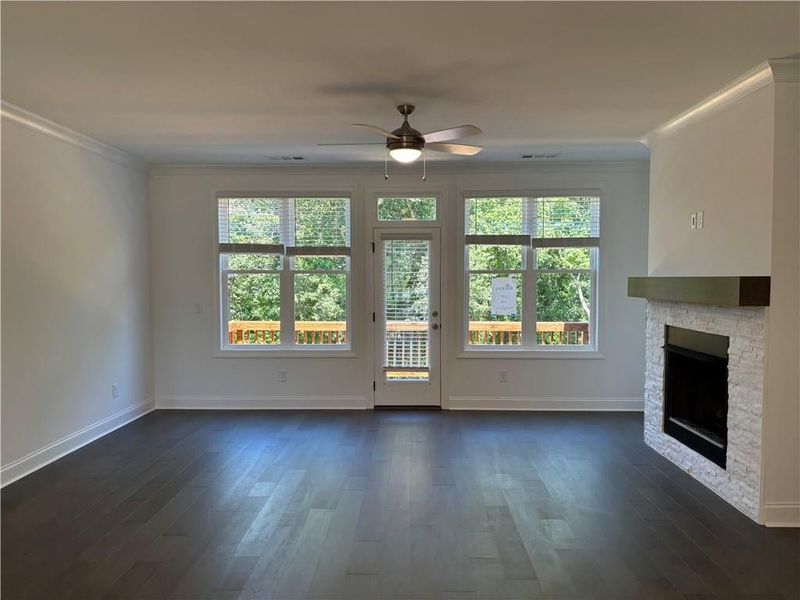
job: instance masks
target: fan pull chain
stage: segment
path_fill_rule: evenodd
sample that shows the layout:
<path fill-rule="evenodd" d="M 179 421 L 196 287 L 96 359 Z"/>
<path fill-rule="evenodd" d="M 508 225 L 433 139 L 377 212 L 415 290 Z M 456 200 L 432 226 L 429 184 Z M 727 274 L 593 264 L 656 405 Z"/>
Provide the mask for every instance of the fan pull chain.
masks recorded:
<path fill-rule="evenodd" d="M 422 150 L 423 170 L 422 181 L 426 181 L 426 156 L 424 146 Z"/>
<path fill-rule="evenodd" d="M 388 170 L 388 163 L 389 151 L 387 147 L 385 150 L 385 171 L 384 175 L 385 177 L 385 181 L 388 181 L 389 177 Z"/>

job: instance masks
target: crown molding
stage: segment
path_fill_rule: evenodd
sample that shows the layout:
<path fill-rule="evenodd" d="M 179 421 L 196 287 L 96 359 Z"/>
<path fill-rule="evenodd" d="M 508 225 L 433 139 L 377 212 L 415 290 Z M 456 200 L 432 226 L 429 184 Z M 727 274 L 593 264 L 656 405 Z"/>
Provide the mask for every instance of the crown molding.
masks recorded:
<path fill-rule="evenodd" d="M 157 176 L 193 175 L 197 176 L 218 175 L 252 175 L 256 173 L 267 175 L 295 175 L 346 174 L 383 177 L 383 163 L 296 165 L 232 164 L 165 164 L 153 165 L 150 170 L 150 175 Z M 458 165 L 428 165 L 428 176 L 439 176 L 468 175 L 480 173 L 512 175 L 563 172 L 626 172 L 643 173 L 649 171 L 649 160 L 643 159 L 621 161 L 556 161 L 546 164 L 536 164 L 516 162 L 464 164 Z M 412 173 L 399 173 L 392 175 L 398 178 L 416 175 Z"/>
<path fill-rule="evenodd" d="M 78 147 L 138 172 L 147 173 L 149 166 L 146 162 L 123 151 L 98 141 L 94 139 L 8 102 L 2 101 L 0 105 L 0 117 L 12 122 Z"/>
<path fill-rule="evenodd" d="M 748 95 L 772 83 L 797 82 L 800 78 L 800 59 L 775 59 L 766 61 L 737 78 L 724 87 L 655 129 L 642 138 L 641 142 L 650 147 L 656 138 L 671 134 L 692 123 L 707 117 L 722 110 Z"/>
<path fill-rule="evenodd" d="M 768 61 L 770 67 L 772 72 L 773 80 L 777 83 L 795 83 L 800 82 L 800 59 L 791 58 L 789 59 L 772 59 Z"/>

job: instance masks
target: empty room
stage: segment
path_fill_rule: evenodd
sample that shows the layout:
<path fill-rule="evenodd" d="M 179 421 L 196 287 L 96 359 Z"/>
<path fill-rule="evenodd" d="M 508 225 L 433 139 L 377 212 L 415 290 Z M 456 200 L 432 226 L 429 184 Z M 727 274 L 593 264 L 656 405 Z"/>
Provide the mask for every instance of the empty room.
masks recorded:
<path fill-rule="evenodd" d="M 3 0 L 0 4 L 1 294 L 0 594 L 4 600 L 534 599 L 555 600 L 800 600 L 800 2 L 48 2 Z"/>

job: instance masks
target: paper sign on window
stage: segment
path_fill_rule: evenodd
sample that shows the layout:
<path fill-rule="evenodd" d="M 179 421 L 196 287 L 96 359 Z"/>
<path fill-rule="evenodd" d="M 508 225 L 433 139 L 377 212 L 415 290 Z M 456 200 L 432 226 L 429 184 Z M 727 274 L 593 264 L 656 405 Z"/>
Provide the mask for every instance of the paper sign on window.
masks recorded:
<path fill-rule="evenodd" d="M 491 310 L 493 315 L 504 316 L 515 315 L 517 311 L 516 302 L 516 282 L 513 278 L 498 277 L 491 279 L 492 285 Z"/>

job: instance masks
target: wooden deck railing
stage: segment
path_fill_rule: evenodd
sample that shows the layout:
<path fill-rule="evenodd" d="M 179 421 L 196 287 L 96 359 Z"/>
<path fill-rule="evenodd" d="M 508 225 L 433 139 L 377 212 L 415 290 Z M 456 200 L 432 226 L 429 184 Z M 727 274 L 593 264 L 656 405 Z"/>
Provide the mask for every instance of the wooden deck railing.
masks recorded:
<path fill-rule="evenodd" d="M 297 344 L 342 344 L 347 343 L 348 337 L 346 322 L 340 321 L 295 321 L 295 336 Z M 229 343 L 233 345 L 238 344 L 275 344 L 280 343 L 280 321 L 230 321 L 228 328 Z"/>
<path fill-rule="evenodd" d="M 516 345 L 520 344 L 521 322 L 470 321 L 469 326 L 470 343 L 476 345 Z M 344 344 L 349 340 L 345 321 L 295 321 L 295 336 L 297 344 Z M 546 345 L 589 345 L 589 324 L 584 322 L 538 322 L 536 328 L 537 342 Z M 280 342 L 280 323 L 276 321 L 230 321 L 228 329 L 229 344 L 275 344 Z M 398 333 L 397 339 L 404 344 L 414 343 L 418 336 L 403 336 L 402 333 L 419 333 L 427 330 L 427 324 L 423 322 L 388 322 L 387 331 Z M 416 355 L 420 349 L 406 349 L 412 355 Z"/>

